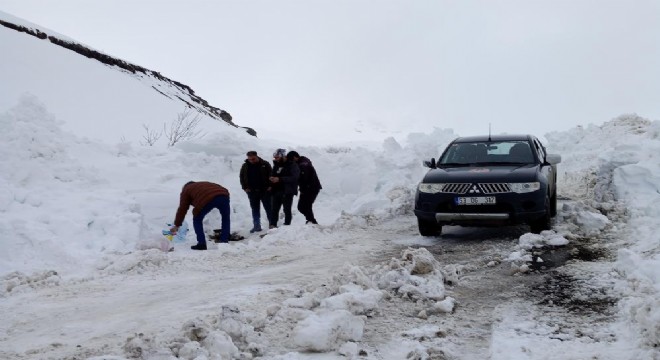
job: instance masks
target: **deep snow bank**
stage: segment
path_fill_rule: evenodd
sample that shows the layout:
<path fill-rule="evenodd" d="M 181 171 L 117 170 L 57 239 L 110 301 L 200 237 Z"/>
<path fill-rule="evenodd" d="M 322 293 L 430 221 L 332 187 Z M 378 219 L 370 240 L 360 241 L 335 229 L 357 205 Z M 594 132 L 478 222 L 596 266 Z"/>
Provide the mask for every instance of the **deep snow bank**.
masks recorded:
<path fill-rule="evenodd" d="M 592 207 L 598 209 L 624 229 L 616 266 L 618 271 L 626 277 L 628 285 L 620 290 L 624 297 L 619 304 L 621 308 L 621 320 L 638 331 L 639 351 L 635 358 L 653 358 L 660 339 L 660 126 L 658 121 L 650 121 L 634 115 L 623 115 L 600 126 L 577 127 L 566 132 L 557 132 L 546 135 L 549 142 L 549 151 L 561 153 L 564 161 L 560 166 L 560 195 L 586 199 Z"/>
<path fill-rule="evenodd" d="M 77 152 L 81 150 L 96 153 L 99 146 L 82 141 L 62 131 L 56 121 L 34 97 L 25 96 L 16 107 L 0 115 L 0 126 L 4 129 L 0 136 L 0 165 L 3 169 L 0 179 L 0 232 L 0 245 L 3 250 L 0 255 L 0 273 L 16 270 L 75 268 L 93 263 L 102 252 L 125 252 L 135 249 L 135 239 L 139 237 L 142 218 L 139 204 L 134 201 L 121 188 L 116 188 L 100 175 L 97 169 L 101 164 L 90 166 L 79 161 Z"/>

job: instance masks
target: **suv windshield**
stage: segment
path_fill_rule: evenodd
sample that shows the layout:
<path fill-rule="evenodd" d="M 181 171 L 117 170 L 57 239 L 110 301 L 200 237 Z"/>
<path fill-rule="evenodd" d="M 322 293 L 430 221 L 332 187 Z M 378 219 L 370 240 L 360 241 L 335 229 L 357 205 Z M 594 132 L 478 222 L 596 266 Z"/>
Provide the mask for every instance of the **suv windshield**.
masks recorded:
<path fill-rule="evenodd" d="M 464 165 L 510 164 L 531 164 L 535 163 L 534 157 L 527 141 L 502 141 L 498 142 L 482 142 L 460 143 L 453 143 L 443 155 L 439 162 L 439 165 L 457 166 Z"/>

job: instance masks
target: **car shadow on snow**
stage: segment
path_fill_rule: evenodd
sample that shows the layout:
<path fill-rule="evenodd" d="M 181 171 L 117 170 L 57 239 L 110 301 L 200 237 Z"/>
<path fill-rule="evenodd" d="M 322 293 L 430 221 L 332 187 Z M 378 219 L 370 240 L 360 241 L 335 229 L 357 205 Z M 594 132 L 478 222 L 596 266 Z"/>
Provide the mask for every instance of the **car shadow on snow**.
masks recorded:
<path fill-rule="evenodd" d="M 526 295 L 539 305 L 565 308 L 571 313 L 606 318 L 611 317 L 617 303 L 609 288 L 602 283 L 595 283 L 588 277 L 583 277 L 563 268 L 564 265 L 578 263 L 612 261 L 615 257 L 613 253 L 602 246 L 600 238 L 573 238 L 567 246 L 545 246 L 531 251 L 533 261 L 527 263 L 529 270 L 526 275 L 537 279 L 526 282 Z M 473 227 L 445 226 L 441 236 L 436 237 L 434 244 L 426 247 L 430 252 L 446 262 L 467 263 L 475 261 L 482 263 L 496 256 L 497 252 L 501 254 L 512 250 L 522 235 L 529 232 L 529 227 L 522 225 L 515 226 L 491 227 Z M 510 276 L 505 266 L 499 269 L 500 276 Z"/>
<path fill-rule="evenodd" d="M 608 318 L 614 314 L 617 301 L 616 297 L 612 292 L 614 285 L 604 280 L 597 281 L 589 273 L 577 271 L 572 267 L 564 268 L 567 264 L 574 265 L 595 262 L 614 262 L 615 254 L 598 244 L 601 239 L 582 238 L 572 240 L 567 246 L 559 247 L 544 247 L 533 252 L 533 260 L 530 264 L 530 272 L 539 274 L 543 276 L 543 281 L 539 282 L 532 286 L 529 293 L 530 297 L 536 300 L 538 304 L 555 307 L 559 306 L 574 314 Z"/>
<path fill-rule="evenodd" d="M 591 279 L 578 277 L 567 273 L 563 273 L 559 271 L 554 270 L 545 274 L 544 281 L 536 284 L 532 287 L 529 295 L 534 299 L 536 299 L 538 304 L 555 307 L 559 306 L 574 314 L 588 315 L 608 318 L 614 314 L 617 301 L 615 297 L 608 293 L 608 289 L 599 284 L 594 284 Z"/>
<path fill-rule="evenodd" d="M 533 260 L 530 264 L 530 269 L 542 272 L 560 267 L 570 261 L 580 261 L 589 262 L 606 260 L 612 257 L 612 254 L 605 249 L 587 246 L 580 243 L 570 243 L 566 246 L 558 247 L 545 247 L 532 251 Z"/>
<path fill-rule="evenodd" d="M 508 240 L 515 240 L 525 233 L 529 232 L 529 227 L 522 225 L 517 225 L 515 226 L 481 227 L 444 226 L 442 233 L 438 238 L 438 240 L 445 241 L 476 241 L 505 239 Z"/>

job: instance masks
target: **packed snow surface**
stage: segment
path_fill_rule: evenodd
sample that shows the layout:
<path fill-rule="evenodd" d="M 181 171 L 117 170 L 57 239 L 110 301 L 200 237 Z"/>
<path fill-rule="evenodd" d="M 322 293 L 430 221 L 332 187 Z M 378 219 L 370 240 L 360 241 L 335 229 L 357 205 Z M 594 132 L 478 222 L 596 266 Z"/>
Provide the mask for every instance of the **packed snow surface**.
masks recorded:
<path fill-rule="evenodd" d="M 425 358 L 440 351 L 448 358 L 462 358 L 455 347 L 430 347 L 424 331 L 441 333 L 452 329 L 433 329 L 455 314 L 465 300 L 446 287 L 464 282 L 467 269 L 511 264 L 511 276 L 523 279 L 535 262 L 537 248 L 560 248 L 579 238 L 597 238 L 605 233 L 618 235 L 607 244 L 616 252 L 616 261 L 590 269 L 596 278 L 612 279 L 618 297 L 616 317 L 606 325 L 618 339 L 606 347 L 613 356 L 606 356 L 601 343 L 584 347 L 584 341 L 565 339 L 560 343 L 567 359 L 597 354 L 606 359 L 630 353 L 629 358 L 654 358 L 659 332 L 658 204 L 660 125 L 634 116 L 622 116 L 605 124 L 546 135 L 548 150 L 565 156 L 560 166 L 560 198 L 570 199 L 560 207 L 554 230 L 539 234 L 523 233 L 499 259 L 478 265 L 440 263 L 423 245 L 441 241 L 417 236 L 411 211 L 415 187 L 424 172 L 419 160 L 436 156 L 455 135 L 450 129 L 410 135 L 404 144 L 388 138 L 380 147 L 295 148 L 313 160 L 324 187 L 315 206 L 321 226 L 308 226 L 297 212 L 292 225 L 249 236 L 251 223 L 248 199 L 240 190 L 238 172 L 248 150 L 255 149 L 267 159 L 276 146 L 230 130 L 170 148 L 142 146 L 127 142 L 111 144 L 83 139 L 62 129 L 61 124 L 35 96 L 25 95 L 15 106 L 0 114 L 2 165 L 0 200 L 1 261 L 2 353 L 5 358 L 183 358 L 187 359 L 257 357 L 283 359 L 318 357 Z M 232 228 L 247 240 L 215 245 L 207 252 L 190 251 L 193 233 L 185 244 L 170 242 L 160 233 L 173 218 L 181 185 L 190 180 L 207 180 L 222 184 L 231 190 Z M 486 353 L 493 358 L 542 359 L 546 352 L 526 348 L 544 340 L 553 349 L 552 330 L 535 321 L 534 307 L 520 302 L 520 310 L 501 303 Z M 375 338 L 370 323 L 378 319 L 400 318 L 398 328 Z M 408 303 L 410 313 L 395 315 L 387 304 L 394 301 Z M 405 327 L 405 316 L 428 320 L 427 327 Z M 218 213 L 206 219 L 207 232 L 220 225 Z M 292 144 L 277 142 L 278 146 L 294 149 Z"/>

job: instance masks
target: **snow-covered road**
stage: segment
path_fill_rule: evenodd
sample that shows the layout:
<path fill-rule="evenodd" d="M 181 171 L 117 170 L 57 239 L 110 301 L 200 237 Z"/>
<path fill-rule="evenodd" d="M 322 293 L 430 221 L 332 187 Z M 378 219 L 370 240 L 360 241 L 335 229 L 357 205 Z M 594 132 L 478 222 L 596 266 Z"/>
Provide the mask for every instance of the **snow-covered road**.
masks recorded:
<path fill-rule="evenodd" d="M 96 276 L 80 280 L 60 281 L 56 275 L 23 280 L 30 288 L 12 295 L 0 304 L 2 315 L 0 345 L 2 358 L 12 359 L 72 359 L 98 356 L 105 359 L 127 357 L 162 358 L 165 349 L 175 349 L 169 354 L 182 354 L 181 338 L 192 320 L 198 328 L 217 328 L 228 310 L 240 315 L 241 335 L 233 341 L 242 355 L 297 359 L 321 355 L 305 347 L 296 328 L 322 300 L 335 294 L 331 284 L 348 283 L 337 279 L 359 271 L 371 279 L 382 278 L 387 269 L 397 268 L 391 262 L 405 262 L 403 252 L 410 248 L 424 248 L 434 255 L 440 283 L 428 282 L 428 287 L 444 287 L 445 295 L 434 300 L 454 299 L 445 309 L 414 291 L 406 292 L 381 286 L 377 304 L 364 311 L 352 311 L 364 317 L 363 335 L 351 340 L 336 338 L 328 344 L 337 350 L 324 352 L 326 358 L 360 356 L 373 359 L 435 358 L 442 359 L 497 359 L 518 358 L 520 353 L 539 360 L 556 351 L 575 354 L 571 358 L 579 359 L 581 354 L 599 355 L 598 359 L 621 359 L 626 350 L 619 336 L 607 328 L 615 319 L 615 300 L 600 280 L 589 286 L 588 280 L 611 262 L 613 258 L 602 248 L 603 257 L 589 258 L 588 263 L 579 257 L 595 245 L 587 239 L 535 254 L 560 261 L 525 272 L 508 259 L 527 230 L 524 226 L 489 229 L 446 227 L 441 239 L 424 238 L 417 235 L 414 217 L 405 215 L 366 228 L 346 225 L 321 228 L 306 226 L 277 229 L 263 238 L 256 236 L 207 252 L 192 252 L 182 243 L 171 253 L 149 250 L 108 258 Z M 255 337 L 239 346 L 247 328 Z M 369 301 L 357 297 L 347 305 L 360 306 Z M 338 351 L 344 343 L 355 343 L 352 353 L 351 347 Z M 308 297 L 327 288 L 328 294 Z M 411 283 L 421 286 L 420 279 L 412 279 Z M 322 327 L 321 321 L 311 329 Z M 360 294 L 346 289 L 347 294 Z"/>
<path fill-rule="evenodd" d="M 130 335 L 137 333 L 156 334 L 174 337 L 184 322 L 191 319 L 208 316 L 225 304 L 237 306 L 243 311 L 257 313 L 264 310 L 262 304 L 279 303 L 307 286 L 318 287 L 345 263 L 368 263 L 379 250 L 378 237 L 366 236 L 364 231 L 338 234 L 310 227 L 305 229 L 283 229 L 278 236 L 284 238 L 293 235 L 300 240 L 301 233 L 310 239 L 309 243 L 272 241 L 255 236 L 247 241 L 265 243 L 255 251 L 242 251 L 243 244 L 233 243 L 215 251 L 192 252 L 186 244 L 177 245 L 176 251 L 166 253 L 154 249 L 120 256 L 108 261 L 96 276 L 82 280 L 60 282 L 55 274 L 50 277 L 51 282 L 38 279 L 16 279 L 21 283 L 34 284 L 35 288 L 15 295 L 1 303 L 3 318 L 1 328 L 4 335 L 2 347 L 9 357 L 21 358 L 17 353 L 35 354 L 33 358 L 100 355 L 108 348 L 110 353 L 116 353 Z M 103 322 L 103 327 L 94 326 Z"/>

